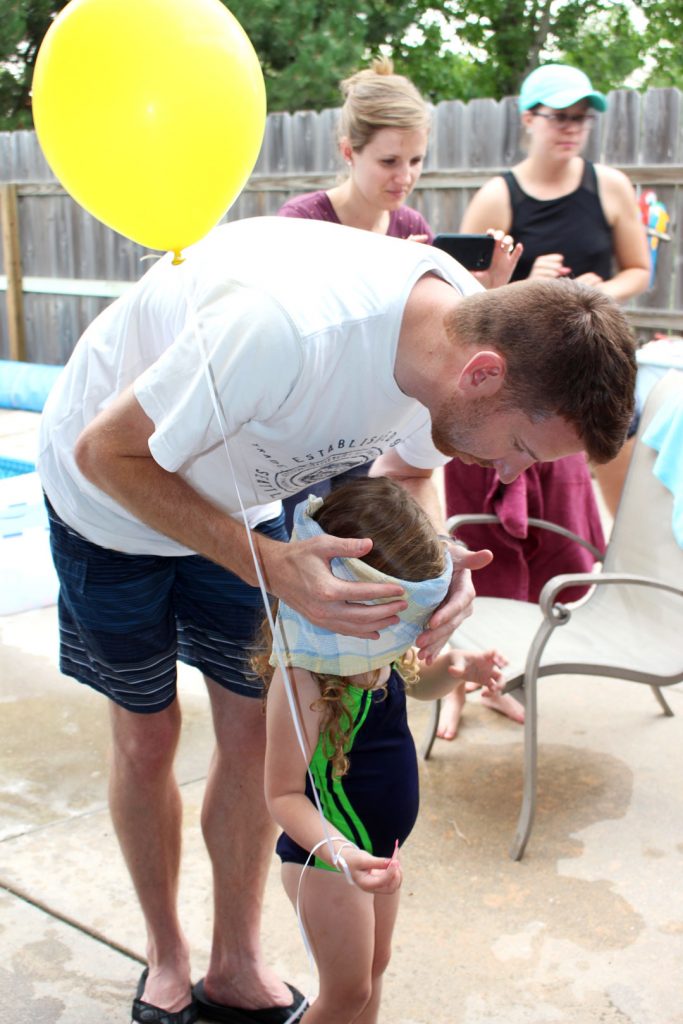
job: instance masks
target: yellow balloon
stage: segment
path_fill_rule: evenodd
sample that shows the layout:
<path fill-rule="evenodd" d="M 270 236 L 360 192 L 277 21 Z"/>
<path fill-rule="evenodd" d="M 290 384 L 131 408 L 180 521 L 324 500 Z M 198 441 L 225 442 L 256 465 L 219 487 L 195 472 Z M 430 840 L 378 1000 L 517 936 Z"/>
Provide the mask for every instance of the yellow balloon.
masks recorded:
<path fill-rule="evenodd" d="M 33 114 L 38 139 L 51 169 L 70 195 L 90 213 L 123 235 L 151 249 L 179 251 L 202 237 L 220 220 L 242 189 L 254 166 L 262 142 L 266 108 L 265 88 L 258 58 L 243 28 L 219 0 L 71 0 L 51 25 L 39 50 L 33 81 Z"/>

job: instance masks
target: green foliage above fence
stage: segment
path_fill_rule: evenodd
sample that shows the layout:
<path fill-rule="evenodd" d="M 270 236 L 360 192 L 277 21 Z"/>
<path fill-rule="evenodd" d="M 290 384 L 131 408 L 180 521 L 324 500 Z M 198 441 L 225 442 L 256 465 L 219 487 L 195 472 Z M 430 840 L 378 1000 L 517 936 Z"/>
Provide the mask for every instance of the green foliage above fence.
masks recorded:
<path fill-rule="evenodd" d="M 604 91 L 621 88 L 635 71 L 639 89 L 651 86 L 683 86 L 683 5 L 680 0 L 479 0 L 298 0 L 222 0 L 249 33 L 264 68 L 270 111 L 321 110 L 339 102 L 338 83 L 380 51 L 394 58 L 397 69 L 413 78 L 423 93 L 435 103 L 446 99 L 499 98 L 516 93 L 524 76 L 539 63 L 560 59 L 586 69 L 596 87 Z M 3 0 L 0 26 L 0 129 L 31 128 L 30 87 L 37 50 L 53 17 L 66 5 L 64 0 Z"/>

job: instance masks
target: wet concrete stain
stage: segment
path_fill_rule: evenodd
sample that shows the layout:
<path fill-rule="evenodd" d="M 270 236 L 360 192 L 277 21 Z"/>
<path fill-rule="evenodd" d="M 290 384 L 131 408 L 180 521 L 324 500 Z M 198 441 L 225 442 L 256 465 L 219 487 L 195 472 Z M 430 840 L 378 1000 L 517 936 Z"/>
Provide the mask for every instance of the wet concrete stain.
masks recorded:
<path fill-rule="evenodd" d="M 558 861 L 581 858 L 585 846 L 574 836 L 595 823 L 623 818 L 629 808 L 633 786 L 633 773 L 623 761 L 600 751 L 546 743 L 542 748 L 536 822 L 524 860 L 517 864 L 507 857 L 522 797 L 522 745 L 489 741 L 470 718 L 467 735 L 458 746 L 440 747 L 434 760 L 421 765 L 421 810 L 418 824 L 405 851 L 406 897 L 402 904 L 399 932 L 415 950 L 429 950 L 430 973 L 449 978 L 448 989 L 459 991 L 458 1003 L 445 1010 L 433 993 L 425 994 L 422 1019 L 457 1024 L 498 1024 L 507 1018 L 537 1024 L 665 1024 L 637 1008 L 638 984 L 611 992 L 594 973 L 596 955 L 604 964 L 638 942 L 648 926 L 642 916 L 616 889 L 614 878 L 587 880 L 559 873 Z M 420 905 L 432 907 L 436 917 L 427 918 L 418 912 Z M 429 870 L 418 869 L 429 861 Z"/>
<path fill-rule="evenodd" d="M 632 943 L 644 925 L 642 919 L 613 889 L 612 883 L 571 878 L 558 874 L 557 861 L 582 855 L 583 844 L 571 836 L 596 822 L 623 817 L 628 808 L 632 789 L 632 773 L 626 764 L 604 753 L 558 745 L 543 745 L 535 826 L 524 859 L 518 864 L 509 860 L 506 852 L 515 827 L 522 794 L 520 751 L 518 744 L 463 748 L 461 756 L 448 758 L 422 772 L 422 812 L 410 846 L 417 845 L 436 862 L 446 878 L 458 876 L 466 885 L 447 887 L 446 902 L 459 892 L 451 912 L 463 914 L 477 906 L 477 918 L 505 910 L 508 931 L 516 933 L 515 916 L 521 928 L 538 914 L 545 921 L 550 905 L 554 911 L 546 932 L 588 948 L 621 947 Z M 487 870 L 478 868 L 483 858 Z"/>

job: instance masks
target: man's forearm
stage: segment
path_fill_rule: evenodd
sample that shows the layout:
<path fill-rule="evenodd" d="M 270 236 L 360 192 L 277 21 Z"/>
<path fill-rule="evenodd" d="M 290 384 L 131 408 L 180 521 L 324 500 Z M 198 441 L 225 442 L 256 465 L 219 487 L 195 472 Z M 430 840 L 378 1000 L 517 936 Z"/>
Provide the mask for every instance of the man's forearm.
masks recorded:
<path fill-rule="evenodd" d="M 245 527 L 197 493 L 179 474 L 166 471 L 151 456 L 148 441 L 155 427 L 133 395 L 132 389 L 127 389 L 84 430 L 76 443 L 75 457 L 78 467 L 88 480 L 118 502 L 143 523 L 233 572 L 250 583 L 256 583 L 256 576 Z M 259 542 L 268 540 L 258 535 Z"/>
<path fill-rule="evenodd" d="M 142 522 L 186 547 L 231 571 L 253 586 L 258 582 L 246 530 L 243 524 L 215 506 L 199 494 L 177 474 L 168 472 L 158 465 L 152 457 L 117 456 L 109 460 L 98 461 L 97 468 L 88 470 L 87 464 L 82 467 L 85 474 L 93 483 L 112 497 Z M 255 534 L 258 549 L 262 542 L 275 543 Z"/>
<path fill-rule="evenodd" d="M 405 477 L 399 481 L 425 510 L 434 524 L 438 533 L 445 533 L 445 521 L 442 503 L 433 477 Z"/>
<path fill-rule="evenodd" d="M 429 515 L 438 533 L 445 533 L 445 522 L 443 505 L 433 476 L 412 471 L 407 466 L 405 472 L 400 465 L 393 466 L 387 461 L 379 463 L 379 467 L 376 471 L 377 462 L 372 465 L 370 472 L 371 476 L 387 475 L 403 486 Z"/>

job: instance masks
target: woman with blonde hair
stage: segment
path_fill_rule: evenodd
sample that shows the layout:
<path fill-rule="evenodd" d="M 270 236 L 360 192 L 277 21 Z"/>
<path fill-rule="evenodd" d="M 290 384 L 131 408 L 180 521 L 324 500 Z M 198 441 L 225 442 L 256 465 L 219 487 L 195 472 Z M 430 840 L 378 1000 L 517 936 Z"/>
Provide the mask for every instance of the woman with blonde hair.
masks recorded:
<path fill-rule="evenodd" d="M 358 71 L 340 84 L 344 99 L 338 126 L 338 142 L 340 154 L 349 172 L 344 180 L 331 188 L 295 197 L 286 202 L 278 213 L 283 216 L 329 221 L 396 237 L 431 242 L 434 234 L 420 213 L 404 205 L 411 194 L 422 172 L 430 128 L 430 114 L 427 104 L 410 80 L 394 72 L 392 61 L 378 57 L 369 68 Z"/>

